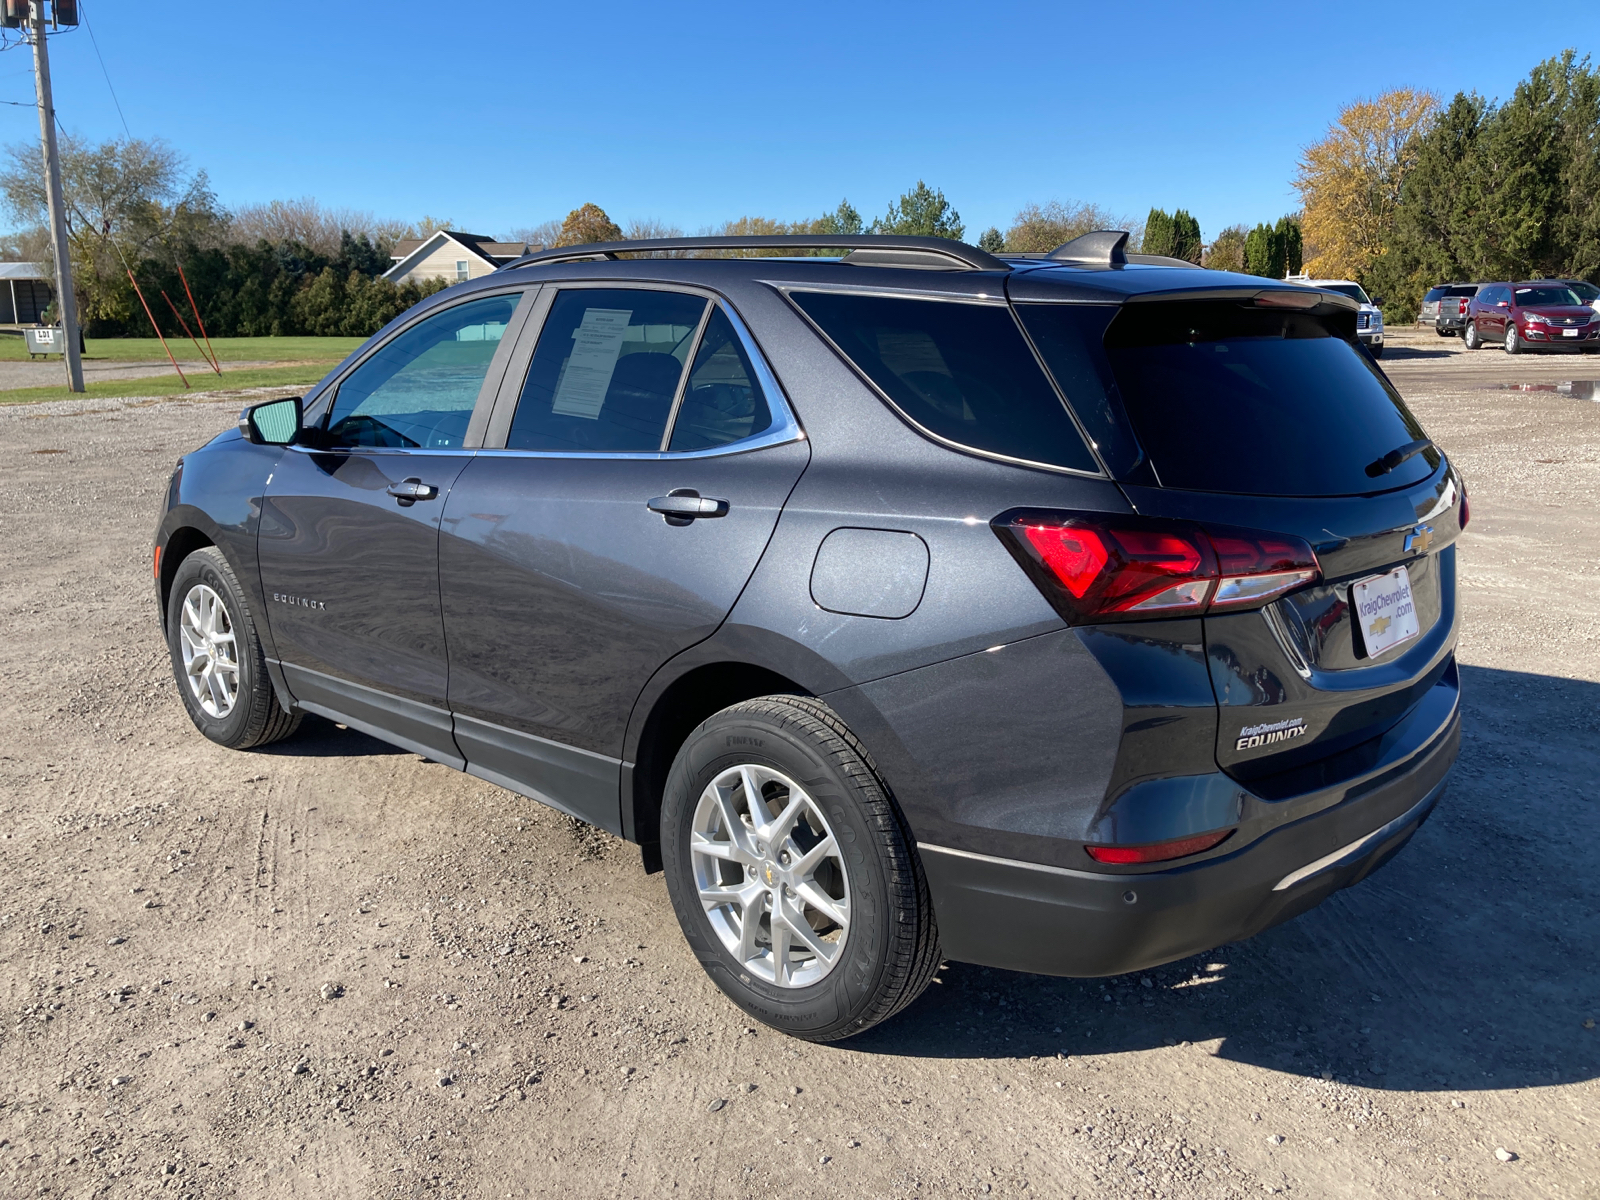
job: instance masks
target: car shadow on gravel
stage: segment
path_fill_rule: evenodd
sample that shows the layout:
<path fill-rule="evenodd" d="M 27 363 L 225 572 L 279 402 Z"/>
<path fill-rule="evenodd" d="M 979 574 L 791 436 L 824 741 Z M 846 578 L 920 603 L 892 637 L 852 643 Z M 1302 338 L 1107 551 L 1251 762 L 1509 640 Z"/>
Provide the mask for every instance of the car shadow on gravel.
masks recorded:
<path fill-rule="evenodd" d="M 1055 979 L 952 963 L 905 1014 L 848 1042 L 852 1050 L 889 1055 L 1016 1058 L 1070 1056 L 1066 1069 L 1112 1070 L 1119 1054 L 1176 1045 L 1277 1071 L 1401 1090 L 1502 1089 L 1600 1079 L 1600 866 L 1600 685 L 1590 682 L 1463 666 L 1464 740 L 1451 785 L 1428 823 L 1398 856 L 1356 887 L 1336 894 L 1318 908 L 1255 938 L 1145 972 L 1106 980 Z"/>
<path fill-rule="evenodd" d="M 1385 346 L 1383 355 L 1379 358 L 1380 363 L 1396 360 L 1408 360 L 1435 359 L 1449 357 L 1455 352 L 1447 339 L 1440 339 L 1446 344 L 1438 348 L 1427 348 L 1407 345 L 1391 344 Z M 1455 342 L 1457 348 L 1460 342 Z"/>
<path fill-rule="evenodd" d="M 276 756 L 321 758 L 402 755 L 410 752 L 315 714 L 306 714 L 297 732 L 286 740 L 257 748 L 249 753 Z"/>

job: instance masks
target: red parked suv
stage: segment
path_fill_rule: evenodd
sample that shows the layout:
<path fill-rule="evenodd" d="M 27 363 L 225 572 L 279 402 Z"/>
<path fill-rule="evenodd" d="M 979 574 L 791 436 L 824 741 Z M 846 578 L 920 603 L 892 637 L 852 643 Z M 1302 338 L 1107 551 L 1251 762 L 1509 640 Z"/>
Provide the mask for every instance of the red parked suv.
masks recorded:
<path fill-rule="evenodd" d="M 1463 344 L 1470 350 L 1498 341 L 1509 355 L 1527 350 L 1566 347 L 1592 352 L 1600 350 L 1600 313 L 1584 304 L 1567 285 L 1552 281 L 1484 284 L 1469 302 Z"/>

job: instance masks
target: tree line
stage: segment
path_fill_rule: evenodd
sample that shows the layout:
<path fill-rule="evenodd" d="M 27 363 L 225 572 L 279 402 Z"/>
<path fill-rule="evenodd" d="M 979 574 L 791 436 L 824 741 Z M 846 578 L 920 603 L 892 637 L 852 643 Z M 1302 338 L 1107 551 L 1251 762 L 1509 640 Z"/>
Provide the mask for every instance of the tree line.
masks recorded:
<path fill-rule="evenodd" d="M 394 284 L 384 278 L 396 242 L 454 226 L 448 219 L 424 216 L 415 221 L 381 220 L 366 211 L 326 208 L 310 198 L 224 209 L 202 171 L 188 173 L 182 158 L 163 142 L 128 139 L 92 144 L 65 136 L 62 151 L 69 242 L 81 321 L 90 336 L 140 336 L 153 320 L 164 334 L 179 336 L 188 313 L 186 285 L 214 336 L 340 335 L 367 336 L 420 299 L 447 286 L 445 280 Z M 1131 248 L 1225 269 L 1279 277 L 1300 267 L 1300 228 L 1292 216 L 1271 225 L 1229 227 L 1206 247 L 1197 221 L 1188 211 L 1153 208 L 1142 223 L 1094 204 L 1053 202 L 1024 204 L 1004 230 L 990 226 L 975 240 L 994 253 L 1046 253 L 1084 233 L 1105 228 L 1129 229 Z M 839 234 L 881 233 L 964 239 L 968 228 L 943 191 L 921 179 L 869 220 L 846 198 L 830 211 L 795 221 L 748 215 L 699 232 L 723 235 Z M 45 195 L 35 146 L 19 142 L 0 164 L 0 201 L 21 227 L 0 241 L 0 257 L 50 262 Z M 683 230 L 655 220 L 635 220 L 621 226 L 595 203 L 585 203 L 558 220 L 507 232 L 506 240 L 549 246 L 681 236 Z"/>
<path fill-rule="evenodd" d="M 1345 106 L 1325 137 L 1305 150 L 1296 181 L 1304 206 L 1304 228 L 1314 272 L 1352 277 L 1385 300 L 1392 321 L 1413 320 L 1425 290 L 1437 283 L 1550 278 L 1600 279 L 1600 72 L 1570 49 L 1535 66 L 1503 103 L 1462 91 L 1445 104 L 1429 92 L 1399 89 Z"/>

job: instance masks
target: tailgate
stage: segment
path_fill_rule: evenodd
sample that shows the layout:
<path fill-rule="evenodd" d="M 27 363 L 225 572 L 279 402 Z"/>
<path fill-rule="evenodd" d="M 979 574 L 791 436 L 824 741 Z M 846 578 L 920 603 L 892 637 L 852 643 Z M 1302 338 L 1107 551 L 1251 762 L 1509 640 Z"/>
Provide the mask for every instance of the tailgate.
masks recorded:
<path fill-rule="evenodd" d="M 1382 735 L 1404 717 L 1450 667 L 1457 631 L 1455 540 L 1459 535 L 1459 484 L 1447 462 L 1427 484 L 1387 496 L 1317 500 L 1275 498 L 1271 528 L 1305 538 L 1317 551 L 1324 579 L 1258 610 L 1208 616 L 1203 621 L 1208 668 L 1220 709 L 1216 751 L 1218 766 L 1259 794 L 1274 799 L 1271 776 L 1325 759 Z M 1352 585 L 1390 572 L 1404 567 L 1417 617 L 1417 635 L 1373 654 L 1352 607 Z M 1261 503 L 1251 499 L 1129 488 L 1139 512 L 1260 527 Z"/>

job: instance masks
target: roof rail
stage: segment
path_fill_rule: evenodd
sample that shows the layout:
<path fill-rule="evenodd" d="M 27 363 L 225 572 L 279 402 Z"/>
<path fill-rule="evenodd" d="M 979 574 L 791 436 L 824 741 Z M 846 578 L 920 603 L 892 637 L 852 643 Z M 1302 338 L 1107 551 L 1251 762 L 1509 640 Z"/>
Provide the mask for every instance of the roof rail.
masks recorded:
<path fill-rule="evenodd" d="M 1129 232 L 1117 230 L 1098 230 L 1080 236 L 1067 242 L 1047 255 L 1039 256 L 1051 261 L 1087 266 L 1118 266 L 1130 263 L 1144 265 L 1198 268 L 1198 264 L 1168 256 L 1127 253 L 1126 248 Z"/>
<path fill-rule="evenodd" d="M 503 265 L 500 270 L 528 265 L 615 259 L 624 254 L 645 254 L 670 251 L 758 249 L 789 250 L 839 249 L 876 252 L 856 260 L 860 265 L 915 266 L 925 269 L 940 261 L 950 269 L 1007 271 L 1010 265 L 974 246 L 944 238 L 896 235 L 775 235 L 687 237 L 593 243 L 530 253 Z"/>

